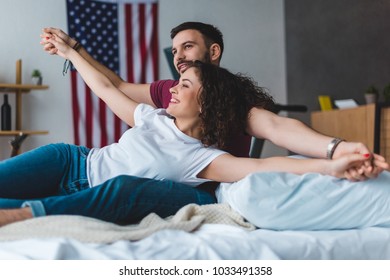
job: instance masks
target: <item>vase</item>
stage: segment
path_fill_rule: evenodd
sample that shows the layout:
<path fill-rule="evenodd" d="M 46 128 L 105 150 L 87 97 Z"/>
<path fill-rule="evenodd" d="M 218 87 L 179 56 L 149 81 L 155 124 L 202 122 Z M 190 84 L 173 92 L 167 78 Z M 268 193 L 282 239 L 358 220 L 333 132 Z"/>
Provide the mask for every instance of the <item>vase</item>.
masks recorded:
<path fill-rule="evenodd" d="M 32 83 L 36 85 L 42 85 L 42 77 L 32 77 Z"/>
<path fill-rule="evenodd" d="M 364 98 L 365 96 L 366 104 L 370 104 L 378 102 L 377 101 L 377 94 L 371 93 L 365 93 Z"/>

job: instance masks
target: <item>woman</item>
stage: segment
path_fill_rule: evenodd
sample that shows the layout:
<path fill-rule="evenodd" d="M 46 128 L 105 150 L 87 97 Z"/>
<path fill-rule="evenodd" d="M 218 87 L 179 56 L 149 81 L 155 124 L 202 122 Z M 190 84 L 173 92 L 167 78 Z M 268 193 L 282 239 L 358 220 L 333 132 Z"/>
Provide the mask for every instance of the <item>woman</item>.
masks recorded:
<path fill-rule="evenodd" d="M 332 175 L 341 178 L 347 170 L 353 167 L 360 171 L 364 168 L 363 164 L 371 155 L 352 154 L 333 160 L 311 159 L 297 159 L 282 157 L 262 159 L 237 158 L 221 150 L 229 139 L 229 135 L 244 124 L 250 116 L 248 112 L 252 106 L 266 108 L 273 105 L 272 99 L 249 79 L 213 65 L 197 62 L 191 63 L 181 77 L 179 84 L 171 89 L 172 99 L 167 109 L 155 109 L 149 105 L 139 104 L 128 98 L 113 85 L 109 79 L 96 70 L 73 49 L 68 46 L 58 37 L 54 35 L 47 39 L 57 48 L 57 54 L 71 61 L 89 86 L 118 116 L 133 128 L 124 133 L 119 142 L 100 149 L 91 149 L 59 144 L 44 146 L 36 150 L 2 162 L 0 168 L 0 197 L 20 198 L 22 193 L 27 198 L 35 198 L 74 192 L 96 186 L 110 179 L 124 174 L 150 178 L 174 180 L 195 186 L 204 181 L 234 182 L 243 178 L 250 173 L 262 171 L 281 171 L 299 174 L 310 172 Z M 39 165 L 40 155 L 50 156 L 53 150 L 62 150 L 62 153 L 54 152 L 53 165 L 50 170 Z M 388 168 L 387 164 L 376 159 L 376 154 L 373 158 L 375 168 L 382 170 Z M 28 166 L 28 170 L 20 170 L 20 166 Z M 20 174 L 14 177 L 8 174 Z"/>

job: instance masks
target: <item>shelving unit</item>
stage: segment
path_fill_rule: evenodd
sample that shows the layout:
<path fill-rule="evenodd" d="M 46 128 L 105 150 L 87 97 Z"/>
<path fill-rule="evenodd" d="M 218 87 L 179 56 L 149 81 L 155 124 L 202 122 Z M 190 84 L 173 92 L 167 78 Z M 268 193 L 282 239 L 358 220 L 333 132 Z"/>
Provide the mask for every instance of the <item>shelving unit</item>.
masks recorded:
<path fill-rule="evenodd" d="M 16 64 L 16 80 L 15 84 L 4 84 L 0 83 L 0 92 L 7 93 L 15 94 L 15 130 L 5 131 L 0 131 L 0 136 L 9 136 L 14 137 L 10 142 L 12 150 L 11 151 L 11 157 L 19 154 L 20 148 L 24 140 L 30 135 L 37 135 L 48 134 L 48 131 L 40 130 L 24 130 L 22 127 L 22 95 L 28 93 L 33 90 L 45 90 L 49 88 L 47 85 L 22 84 L 22 61 L 17 59 Z"/>
<path fill-rule="evenodd" d="M 364 105 L 353 108 L 313 112 L 311 114 L 311 124 L 312 128 L 321 133 L 327 135 L 342 138 L 354 142 L 360 142 L 365 143 L 370 150 L 382 155 L 389 161 L 390 155 L 390 104 L 383 103 L 372 104 Z"/>

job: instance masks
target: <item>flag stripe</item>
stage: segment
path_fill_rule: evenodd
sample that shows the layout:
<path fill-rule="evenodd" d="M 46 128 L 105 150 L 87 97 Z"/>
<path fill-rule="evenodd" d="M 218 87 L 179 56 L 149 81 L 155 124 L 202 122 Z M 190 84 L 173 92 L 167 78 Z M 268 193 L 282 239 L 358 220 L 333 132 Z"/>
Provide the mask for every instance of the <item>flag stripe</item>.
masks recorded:
<path fill-rule="evenodd" d="M 79 145 L 80 143 L 79 127 L 80 113 L 79 103 L 76 101 L 78 100 L 77 93 L 77 75 L 75 71 L 71 71 L 71 81 L 72 101 L 73 122 L 74 132 L 74 141 L 76 145 Z"/>
<path fill-rule="evenodd" d="M 139 12 L 139 7 L 138 5 L 134 6 L 133 4 L 132 8 L 131 19 L 131 26 L 133 31 L 132 36 L 132 54 L 130 54 L 132 57 L 133 64 L 131 65 L 134 75 L 134 82 L 139 81 L 140 74 L 141 70 L 140 54 L 139 47 L 140 49 L 139 32 L 139 26 L 138 22 Z"/>
<path fill-rule="evenodd" d="M 101 131 L 100 132 L 100 146 L 105 146 L 108 144 L 107 133 L 107 124 L 106 120 L 107 116 L 106 107 L 105 103 L 101 100 L 99 100 L 99 111 L 100 127 Z"/>
<path fill-rule="evenodd" d="M 86 117 L 85 121 L 86 125 L 86 144 L 89 148 L 93 146 L 93 120 L 93 106 L 92 102 L 91 91 L 89 87 L 85 87 L 84 95 L 86 107 L 85 108 L 86 112 L 85 117 Z"/>
<path fill-rule="evenodd" d="M 145 5 L 141 4 L 139 6 L 139 37 L 140 51 L 141 65 L 146 65 L 146 36 L 145 31 L 146 33 L 145 26 Z M 140 79 L 141 83 L 145 82 L 145 68 L 141 68 Z"/>
<path fill-rule="evenodd" d="M 153 23 L 152 34 L 152 41 L 151 45 L 152 49 L 152 64 L 153 74 L 152 81 L 156 81 L 158 79 L 159 75 L 159 70 L 158 63 L 155 63 L 159 61 L 158 42 L 158 6 L 159 5 L 156 4 L 152 5 L 152 14 L 151 19 Z"/>
<path fill-rule="evenodd" d="M 132 12 L 132 5 L 126 5 L 125 12 L 125 16 L 126 26 L 129 27 L 126 33 L 126 48 L 128 52 L 127 59 L 127 79 L 130 83 L 135 81 L 133 67 L 134 63 L 133 56 L 134 51 L 133 48 L 133 39 L 132 41 L 133 35 Z"/>

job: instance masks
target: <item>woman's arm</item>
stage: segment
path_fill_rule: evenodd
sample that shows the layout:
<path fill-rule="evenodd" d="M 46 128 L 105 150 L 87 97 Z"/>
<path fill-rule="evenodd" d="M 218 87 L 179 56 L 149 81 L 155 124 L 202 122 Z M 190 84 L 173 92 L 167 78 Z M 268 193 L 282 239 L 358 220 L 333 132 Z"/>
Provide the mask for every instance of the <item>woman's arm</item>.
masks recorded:
<path fill-rule="evenodd" d="M 150 94 L 150 84 L 139 84 L 129 83 L 125 81 L 113 71 L 108 68 L 96 60 L 82 47 L 78 51 L 85 60 L 89 62 L 89 64 L 108 78 L 109 78 L 112 83 L 126 95 L 133 100 L 139 103 L 143 103 L 148 104 L 155 107 Z M 41 43 L 44 47 L 45 51 L 50 54 L 57 54 L 57 51 L 54 45 L 46 40 L 46 38 L 55 35 L 62 39 L 64 43 L 72 47 L 76 45 L 77 41 L 72 38 L 67 34 L 60 29 L 49 27 L 51 28 L 44 28 L 40 38 L 42 38 Z"/>
<path fill-rule="evenodd" d="M 56 50 L 56 54 L 66 59 L 69 59 L 80 74 L 86 83 L 97 96 L 102 99 L 117 116 L 131 126 L 134 126 L 134 111 L 138 103 L 129 98 L 114 85 L 111 80 L 93 66 L 83 57 L 76 51 L 67 44 L 59 37 L 54 34 L 46 40 L 54 45 Z"/>
<path fill-rule="evenodd" d="M 354 167 L 358 168 L 360 166 L 371 156 L 368 154 L 364 155 L 360 154 L 350 154 L 334 160 L 318 159 L 302 159 L 287 157 L 272 157 L 263 159 L 243 158 L 235 157 L 229 154 L 223 154 L 214 160 L 203 170 L 198 175 L 199 177 L 220 182 L 234 182 L 242 179 L 251 173 L 258 172 L 287 172 L 297 174 L 311 173 L 311 172 L 334 176 L 338 178 L 347 178 L 347 170 Z M 362 180 L 361 176 L 356 178 L 348 178 L 352 181 Z M 388 168 L 388 165 L 382 167 Z"/>

